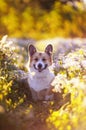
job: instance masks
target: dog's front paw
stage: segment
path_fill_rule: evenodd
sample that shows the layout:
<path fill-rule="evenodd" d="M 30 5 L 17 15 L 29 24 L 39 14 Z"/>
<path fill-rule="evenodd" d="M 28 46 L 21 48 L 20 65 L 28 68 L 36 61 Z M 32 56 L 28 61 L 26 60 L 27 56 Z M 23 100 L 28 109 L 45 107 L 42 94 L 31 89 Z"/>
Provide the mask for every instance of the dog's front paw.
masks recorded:
<path fill-rule="evenodd" d="M 46 95 L 45 98 L 46 101 L 50 101 L 54 99 L 54 94 L 50 94 L 52 95 Z"/>

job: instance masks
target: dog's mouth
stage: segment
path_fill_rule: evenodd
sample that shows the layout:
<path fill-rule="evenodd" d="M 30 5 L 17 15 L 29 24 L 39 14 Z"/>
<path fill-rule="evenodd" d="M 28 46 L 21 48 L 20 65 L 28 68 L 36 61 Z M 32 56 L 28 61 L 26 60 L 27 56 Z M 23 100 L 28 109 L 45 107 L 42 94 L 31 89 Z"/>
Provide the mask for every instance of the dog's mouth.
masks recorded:
<path fill-rule="evenodd" d="M 35 64 L 33 65 L 36 70 L 38 70 L 38 72 L 41 72 L 47 68 L 48 66 L 46 63 L 43 69 L 41 66 L 38 66 L 37 69 Z"/>

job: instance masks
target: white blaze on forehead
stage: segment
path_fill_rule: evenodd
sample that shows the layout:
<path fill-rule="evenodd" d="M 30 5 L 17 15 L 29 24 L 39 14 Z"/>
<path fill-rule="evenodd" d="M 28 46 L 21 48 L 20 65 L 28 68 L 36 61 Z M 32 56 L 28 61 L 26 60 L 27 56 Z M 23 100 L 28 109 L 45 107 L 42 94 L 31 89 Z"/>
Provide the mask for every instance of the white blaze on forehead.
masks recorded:
<path fill-rule="evenodd" d="M 34 56 L 37 56 L 38 58 L 47 57 L 49 56 L 45 53 L 43 52 L 37 52 L 37 54 L 36 52 Z"/>
<path fill-rule="evenodd" d="M 42 67 L 41 69 L 45 68 L 45 64 L 47 64 L 49 67 L 52 63 L 52 57 L 47 54 L 44 52 L 37 52 L 31 57 L 30 58 L 30 66 L 36 65 L 35 66 L 38 70 L 38 65 L 39 63 L 43 66 Z M 38 61 L 34 60 L 37 59 L 38 59 Z M 45 61 L 42 60 L 45 59 Z"/>
<path fill-rule="evenodd" d="M 43 59 L 39 59 L 38 62 L 37 61 L 35 65 L 38 70 L 38 65 L 41 64 L 42 66 L 42 70 L 45 66 L 45 65 L 43 61 L 41 60 Z"/>

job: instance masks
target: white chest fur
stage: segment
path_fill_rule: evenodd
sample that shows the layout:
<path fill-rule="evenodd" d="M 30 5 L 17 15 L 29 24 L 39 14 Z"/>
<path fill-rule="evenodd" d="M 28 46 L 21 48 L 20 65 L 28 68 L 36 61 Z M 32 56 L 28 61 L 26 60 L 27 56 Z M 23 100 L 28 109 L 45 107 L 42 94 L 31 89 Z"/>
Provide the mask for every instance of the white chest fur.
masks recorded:
<path fill-rule="evenodd" d="M 30 74 L 32 73 L 30 73 L 28 81 L 31 88 L 32 88 L 36 91 L 38 92 L 44 89 L 48 89 L 49 88 L 51 83 L 54 78 L 55 77 L 53 73 L 48 70 L 47 71 L 40 73 L 41 72 L 37 73 L 32 74 L 34 73 Z"/>

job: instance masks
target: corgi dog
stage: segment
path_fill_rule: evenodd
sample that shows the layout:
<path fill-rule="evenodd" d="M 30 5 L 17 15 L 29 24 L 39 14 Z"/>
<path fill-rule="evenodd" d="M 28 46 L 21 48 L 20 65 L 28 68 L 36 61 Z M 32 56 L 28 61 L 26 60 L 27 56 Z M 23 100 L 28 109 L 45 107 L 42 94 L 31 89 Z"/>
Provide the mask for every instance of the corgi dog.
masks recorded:
<path fill-rule="evenodd" d="M 52 56 L 53 48 L 51 44 L 49 44 L 45 49 L 45 51 L 43 52 L 38 52 L 35 46 L 31 45 L 29 47 L 29 76 L 28 81 L 32 95 L 33 100 L 37 101 L 38 100 L 53 100 L 53 94 L 51 90 L 52 90 L 51 87 L 52 89 L 51 83 L 53 80 L 55 76 L 53 72 L 50 71 L 50 67 L 52 64 Z"/>

